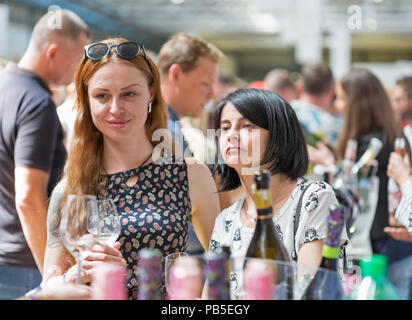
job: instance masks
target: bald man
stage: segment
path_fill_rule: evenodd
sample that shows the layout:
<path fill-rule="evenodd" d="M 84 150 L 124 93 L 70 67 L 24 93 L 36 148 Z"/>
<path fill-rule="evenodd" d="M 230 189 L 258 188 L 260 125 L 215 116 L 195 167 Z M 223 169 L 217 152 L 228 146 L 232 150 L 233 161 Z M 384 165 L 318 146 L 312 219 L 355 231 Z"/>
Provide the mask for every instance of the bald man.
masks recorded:
<path fill-rule="evenodd" d="M 90 32 L 85 22 L 73 12 L 62 10 L 46 13 L 35 25 L 27 50 L 17 65 L 8 65 L 0 74 L 0 256 L 0 299 L 10 299 L 23 294 L 40 283 L 46 242 L 47 199 L 62 173 L 66 157 L 62 131 L 49 85 L 67 85 L 73 81 L 75 69 L 84 51 L 84 46 L 89 42 Z M 54 26 L 50 22 L 58 18 L 59 24 Z"/>

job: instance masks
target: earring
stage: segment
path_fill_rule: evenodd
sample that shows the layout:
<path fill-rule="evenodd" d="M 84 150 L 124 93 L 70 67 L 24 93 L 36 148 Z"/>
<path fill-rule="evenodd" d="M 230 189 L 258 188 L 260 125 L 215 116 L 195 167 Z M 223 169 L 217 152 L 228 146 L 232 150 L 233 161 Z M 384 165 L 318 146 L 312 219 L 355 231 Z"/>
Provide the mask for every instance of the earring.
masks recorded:
<path fill-rule="evenodd" d="M 152 101 L 150 101 L 148 105 L 148 113 L 151 113 L 152 109 Z"/>

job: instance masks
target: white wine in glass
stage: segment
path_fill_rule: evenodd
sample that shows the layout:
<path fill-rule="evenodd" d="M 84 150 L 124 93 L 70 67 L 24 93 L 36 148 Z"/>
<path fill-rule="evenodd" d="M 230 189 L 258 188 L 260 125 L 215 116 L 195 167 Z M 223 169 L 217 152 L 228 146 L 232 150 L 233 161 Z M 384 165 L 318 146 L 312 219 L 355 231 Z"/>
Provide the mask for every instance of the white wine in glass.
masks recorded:
<path fill-rule="evenodd" d="M 98 242 L 103 245 L 112 246 L 114 245 L 121 232 L 121 225 L 120 218 L 115 205 L 112 199 L 97 200 L 98 216 L 98 224 L 97 222 L 98 230 L 97 229 L 98 237 Z"/>
<path fill-rule="evenodd" d="M 81 273 L 82 253 L 85 251 L 90 249 L 96 241 L 97 233 L 90 230 L 89 226 L 97 223 L 97 198 L 93 195 L 76 195 L 70 194 L 67 197 L 63 207 L 60 228 L 60 235 L 64 245 L 75 257 L 78 268 L 77 283 L 81 283 Z"/>

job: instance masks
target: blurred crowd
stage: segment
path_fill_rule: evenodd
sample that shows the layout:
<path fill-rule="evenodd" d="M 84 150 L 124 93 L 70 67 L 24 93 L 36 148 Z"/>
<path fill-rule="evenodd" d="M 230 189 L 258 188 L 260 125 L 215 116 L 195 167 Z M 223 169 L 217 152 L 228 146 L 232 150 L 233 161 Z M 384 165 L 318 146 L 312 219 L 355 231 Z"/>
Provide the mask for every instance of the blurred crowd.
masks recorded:
<path fill-rule="evenodd" d="M 216 230 L 215 220 L 222 211 L 237 212 L 244 225 L 253 226 L 253 208 L 248 201 L 249 181 L 239 173 L 241 168 L 230 164 L 230 150 L 223 152 L 224 141 L 218 135 L 220 146 L 216 145 L 215 129 L 224 131 L 226 123 L 230 123 L 228 130 L 237 130 L 238 140 L 242 139 L 243 125 L 269 130 L 269 140 L 281 131 L 278 118 L 283 110 L 293 110 L 306 140 L 305 151 L 289 151 L 299 154 L 303 168 L 307 151 L 309 180 L 314 166 L 338 166 L 343 161 L 348 140 L 357 140 L 356 162 L 365 153 L 372 138 L 380 139 L 384 145 L 376 157 L 378 186 L 369 192 L 375 193 L 367 232 L 371 252 L 385 255 L 388 260 L 388 277 L 399 286 L 403 299 L 412 299 L 412 174 L 410 161 L 412 149 L 412 74 L 400 77 L 392 87 L 384 87 L 381 80 L 367 68 L 354 68 L 337 80 L 326 63 L 301 66 L 299 72 L 278 68 L 269 70 L 264 78 L 250 81 L 218 71 L 225 55 L 212 44 L 198 37 L 181 33 L 171 36 L 158 53 L 147 52 L 141 44 L 127 45 L 128 39 L 108 39 L 86 49 L 93 37 L 87 25 L 73 12 L 63 11 L 63 33 L 47 29 L 47 15 L 38 21 L 27 49 L 21 60 L 15 63 L 0 60 L 0 196 L 0 299 L 88 299 L 92 297 L 90 286 L 92 272 L 98 263 L 109 261 L 128 266 L 129 298 L 136 298 L 133 248 L 161 247 L 164 255 L 177 251 L 186 251 L 191 254 L 201 254 L 217 244 L 212 235 Z M 138 227 L 135 215 L 130 215 L 116 245 L 111 248 L 99 246 L 85 259 L 84 270 L 85 284 L 76 284 L 76 264 L 64 247 L 58 233 L 61 204 L 70 193 L 89 193 L 113 198 L 119 210 L 141 213 L 140 207 L 154 215 L 166 212 L 162 207 L 171 197 L 170 221 L 179 220 L 183 229 L 171 222 L 159 223 L 159 232 L 149 239 L 139 238 L 133 228 L 157 228 L 145 217 Z M 146 197 L 132 190 L 134 184 L 155 185 L 156 161 L 151 159 L 159 142 L 153 143 L 156 129 L 167 127 L 174 142 L 174 154 L 188 158 L 176 167 L 160 167 L 170 179 L 172 186 Z M 293 176 L 294 170 L 272 171 L 279 193 L 272 196 L 280 213 L 285 210 L 285 199 L 295 196 L 294 187 L 305 184 L 304 175 Z M 323 223 L 313 221 L 316 230 L 312 238 L 303 230 L 300 245 L 312 243 L 312 247 L 295 252 L 297 259 L 304 259 L 304 252 L 313 258 L 315 264 L 320 262 L 320 252 L 314 244 L 326 236 L 322 233 Z M 336 202 L 329 181 L 323 181 L 322 191 L 313 190 L 318 213 L 322 207 Z M 391 208 L 388 198 L 388 184 L 392 178 L 398 187 L 399 198 L 395 208 Z M 250 113 L 275 119 L 275 124 L 258 124 L 240 107 L 243 103 L 251 108 Z M 405 139 L 404 155 L 395 152 L 395 138 Z M 263 114 L 257 103 L 278 105 L 272 113 Z M 122 136 L 114 131 L 135 121 L 133 131 Z M 393 220 L 394 212 L 405 217 L 403 225 L 397 225 Z M 310 136 L 318 137 L 313 144 L 308 142 Z M 269 162 L 280 163 L 274 154 Z M 281 231 L 288 237 L 286 222 Z M 274 151 L 282 146 L 268 144 Z M 351 257 L 350 246 L 345 254 Z M 352 256 L 354 265 L 359 257 Z M 285 144 L 301 143 L 297 140 Z M 264 97 L 265 93 L 277 95 Z M 233 238 L 232 247 L 238 242 Z"/>

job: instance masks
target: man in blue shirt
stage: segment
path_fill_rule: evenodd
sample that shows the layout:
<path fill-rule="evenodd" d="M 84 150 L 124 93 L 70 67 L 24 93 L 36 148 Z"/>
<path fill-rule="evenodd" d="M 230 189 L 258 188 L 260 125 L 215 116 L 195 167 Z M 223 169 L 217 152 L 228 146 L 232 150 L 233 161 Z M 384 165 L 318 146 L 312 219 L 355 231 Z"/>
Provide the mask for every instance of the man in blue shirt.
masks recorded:
<path fill-rule="evenodd" d="M 183 117 L 200 117 L 207 103 L 215 97 L 215 92 L 214 87 L 217 82 L 219 73 L 219 63 L 223 58 L 223 53 L 212 44 L 198 37 L 186 34 L 179 33 L 172 36 L 161 48 L 158 55 L 158 66 L 161 74 L 162 84 L 162 94 L 169 108 L 169 116 L 168 127 L 176 143 L 175 154 L 185 156 L 192 156 L 192 152 L 188 144 L 189 137 L 184 137 L 180 120 Z M 192 225 L 189 234 L 189 242 L 187 252 L 195 254 L 203 252 L 204 251 L 193 230 Z"/>

